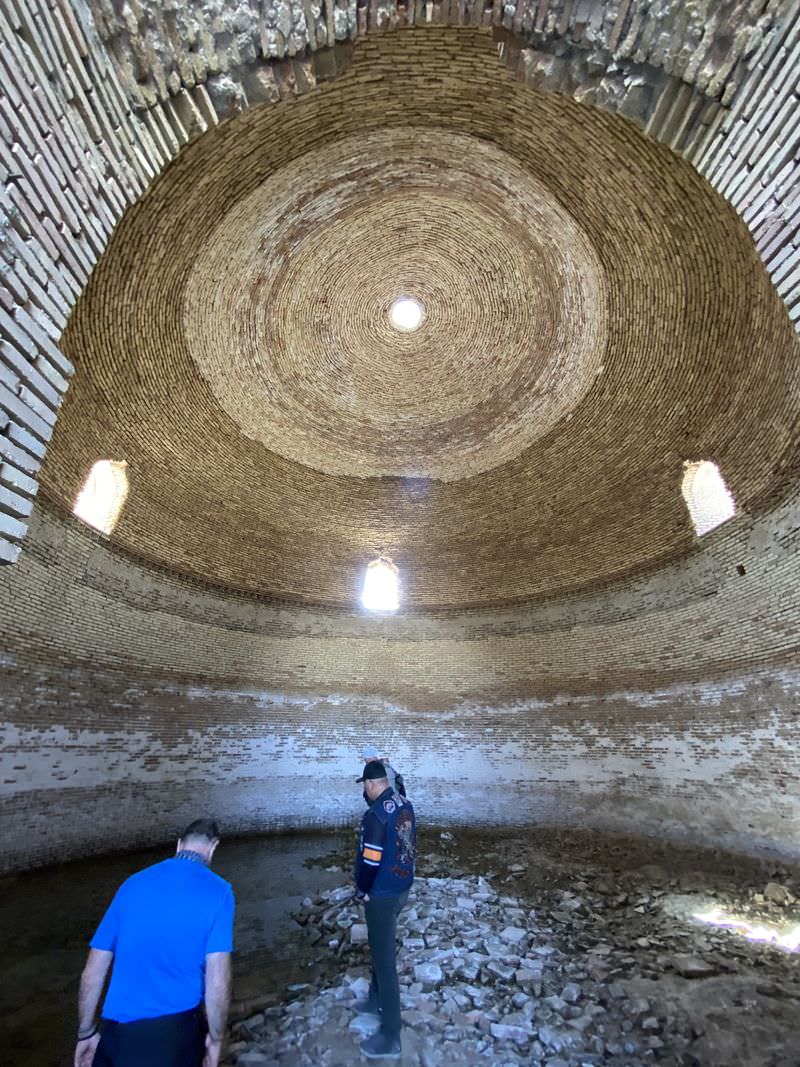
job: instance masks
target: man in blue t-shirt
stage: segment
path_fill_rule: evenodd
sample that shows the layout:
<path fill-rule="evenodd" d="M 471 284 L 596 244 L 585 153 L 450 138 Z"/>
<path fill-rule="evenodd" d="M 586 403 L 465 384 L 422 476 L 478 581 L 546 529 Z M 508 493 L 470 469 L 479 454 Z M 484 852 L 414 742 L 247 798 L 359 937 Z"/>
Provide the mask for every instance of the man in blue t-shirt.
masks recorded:
<path fill-rule="evenodd" d="M 142 870 L 126 880 L 116 894 L 94 936 L 80 985 L 78 1039 L 75 1054 L 75 1067 L 202 1067 L 218 1067 L 230 998 L 232 937 L 234 898 L 231 886 L 208 868 L 220 838 L 216 822 L 202 818 L 192 823 L 178 841 L 175 857 Z M 112 962 L 111 978 L 102 1013 L 102 1037 L 96 1022 L 97 1007 Z"/>

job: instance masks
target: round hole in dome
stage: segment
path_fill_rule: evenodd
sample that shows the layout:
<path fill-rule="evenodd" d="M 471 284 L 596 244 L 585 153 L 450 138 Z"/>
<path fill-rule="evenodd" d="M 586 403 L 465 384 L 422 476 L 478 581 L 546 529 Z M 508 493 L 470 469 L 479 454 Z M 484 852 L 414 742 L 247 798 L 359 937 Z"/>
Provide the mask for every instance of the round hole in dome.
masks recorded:
<path fill-rule="evenodd" d="M 409 332 L 418 328 L 422 320 L 424 313 L 422 303 L 410 297 L 400 297 L 393 302 L 389 309 L 389 317 L 392 324 L 396 329 Z"/>

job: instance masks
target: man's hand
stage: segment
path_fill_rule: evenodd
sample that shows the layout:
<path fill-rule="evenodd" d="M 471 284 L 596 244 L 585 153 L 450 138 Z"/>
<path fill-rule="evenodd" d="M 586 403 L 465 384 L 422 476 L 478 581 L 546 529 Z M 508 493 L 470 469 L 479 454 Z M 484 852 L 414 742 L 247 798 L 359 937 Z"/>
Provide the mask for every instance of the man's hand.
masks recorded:
<path fill-rule="evenodd" d="M 96 1033 L 89 1038 L 82 1040 L 78 1040 L 75 1051 L 74 1062 L 74 1067 L 92 1067 L 95 1054 L 100 1041 L 100 1034 Z"/>
<path fill-rule="evenodd" d="M 93 1055 L 99 1041 L 99 1035 L 92 1032 L 97 1030 L 96 1016 L 105 981 L 114 959 L 114 952 L 91 948 L 80 980 L 78 1011 L 78 1034 L 84 1033 L 91 1036 L 82 1041 L 78 1040 L 75 1058 L 75 1067 L 91 1066 Z M 85 1053 L 85 1058 L 79 1059 L 79 1053 L 84 1057 L 84 1047 L 92 1051 Z"/>
<path fill-rule="evenodd" d="M 204 1058 L 202 1067 L 217 1067 L 220 1061 L 222 1049 L 222 1040 L 213 1040 L 209 1033 L 206 1037 L 206 1053 Z"/>
<path fill-rule="evenodd" d="M 205 979 L 205 1003 L 208 1032 L 206 1039 L 206 1052 L 203 1062 L 203 1067 L 217 1067 L 220 1061 L 223 1042 L 225 1036 L 231 987 L 231 954 L 226 951 L 206 954 Z"/>
<path fill-rule="evenodd" d="M 96 1013 L 106 978 L 114 958 L 114 953 L 109 950 L 100 950 L 91 948 L 81 978 L 79 993 L 78 1034 L 84 1033 L 92 1035 L 83 1040 L 78 1039 L 75 1050 L 74 1067 L 92 1067 L 94 1056 L 100 1041 L 100 1035 L 97 1031 Z"/>

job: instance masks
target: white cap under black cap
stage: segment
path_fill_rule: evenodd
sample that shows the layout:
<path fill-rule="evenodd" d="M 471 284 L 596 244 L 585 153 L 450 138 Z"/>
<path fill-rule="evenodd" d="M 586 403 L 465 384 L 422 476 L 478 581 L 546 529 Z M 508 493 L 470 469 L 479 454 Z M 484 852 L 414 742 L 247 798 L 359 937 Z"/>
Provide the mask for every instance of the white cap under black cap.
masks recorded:
<path fill-rule="evenodd" d="M 378 748 L 373 745 L 368 745 L 363 748 L 361 756 L 364 762 L 379 758 L 381 754 Z"/>

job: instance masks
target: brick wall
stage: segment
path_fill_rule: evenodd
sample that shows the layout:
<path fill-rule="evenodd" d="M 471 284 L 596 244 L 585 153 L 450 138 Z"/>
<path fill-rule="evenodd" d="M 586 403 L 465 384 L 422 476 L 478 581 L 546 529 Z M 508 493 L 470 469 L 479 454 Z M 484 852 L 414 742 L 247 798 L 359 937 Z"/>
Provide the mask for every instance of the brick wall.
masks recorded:
<path fill-rule="evenodd" d="M 750 850 L 796 855 L 800 814 L 800 757 L 795 743 L 800 677 L 797 592 L 792 570 L 797 512 L 785 507 L 757 523 L 742 517 L 716 533 L 684 564 L 592 596 L 563 599 L 521 609 L 380 620 L 214 593 L 126 558 L 75 520 L 38 506 L 26 553 L 0 581 L 0 615 L 4 621 L 2 675 L 3 863 L 7 869 L 168 837 L 195 812 L 216 813 L 229 832 L 348 824 L 361 807 L 353 776 L 360 744 L 368 739 L 386 747 L 408 776 L 423 819 L 450 824 L 563 822 L 671 836 Z"/>
<path fill-rule="evenodd" d="M 0 560 L 19 562 L 1 574 L 3 866 L 8 869 L 168 836 L 198 808 L 209 808 L 232 830 L 348 823 L 360 808 L 350 768 L 365 736 L 385 744 L 409 775 L 423 818 L 445 822 L 565 820 L 796 854 L 798 825 L 797 680 L 796 500 L 754 519 L 742 515 L 673 567 L 605 589 L 521 608 L 378 621 L 214 592 L 139 563 L 35 499 L 38 473 L 72 368 L 56 346 L 66 319 L 117 223 L 183 146 L 249 102 L 288 100 L 348 67 L 351 38 L 396 23 L 480 23 L 510 68 L 534 88 L 555 89 L 628 116 L 685 156 L 742 214 L 794 322 L 800 315 L 795 89 L 800 22 L 796 4 L 726 5 L 742 34 L 721 22 L 706 34 L 705 7 L 658 4 L 598 4 L 443 5 L 323 7 L 326 35 L 309 54 L 274 49 L 267 24 L 260 54 L 243 55 L 242 81 L 195 59 L 176 29 L 175 71 L 166 68 L 163 86 L 147 62 L 126 77 L 127 43 L 79 0 L 34 5 L 12 0 L 0 11 L 0 457 Z M 458 30 L 431 29 L 458 53 Z M 308 781 L 306 756 L 324 782 Z M 266 18 L 280 20 L 280 5 L 267 5 Z M 136 100 L 133 84 L 156 89 Z M 19 555 L 31 512 L 32 535 Z"/>
<path fill-rule="evenodd" d="M 473 26 L 495 35 L 505 62 L 535 89 L 554 90 L 627 116 L 686 157 L 741 213 L 795 324 L 800 316 L 796 134 L 796 76 L 800 20 L 794 0 L 768 0 L 760 5 L 689 3 L 564 3 L 560 1 L 451 5 L 438 2 L 322 5 L 312 33 L 299 9 L 278 1 L 256 6 L 189 3 L 177 10 L 146 2 L 122 19 L 111 4 L 66 0 L 42 6 L 10 0 L 0 15 L 0 562 L 17 560 L 38 483 L 38 473 L 72 369 L 56 346 L 70 311 L 119 220 L 185 145 L 248 104 L 292 99 L 346 70 L 356 38 L 395 26 Z"/>

